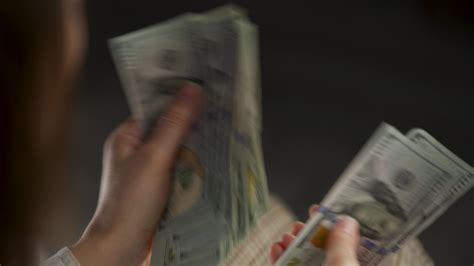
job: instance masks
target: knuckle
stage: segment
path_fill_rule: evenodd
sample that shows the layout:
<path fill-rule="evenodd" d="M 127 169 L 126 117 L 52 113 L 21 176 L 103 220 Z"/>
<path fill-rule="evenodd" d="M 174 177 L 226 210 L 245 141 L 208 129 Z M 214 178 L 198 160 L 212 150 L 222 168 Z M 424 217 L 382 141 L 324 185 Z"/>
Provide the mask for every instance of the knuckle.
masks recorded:
<path fill-rule="evenodd" d="M 173 109 L 168 112 L 167 112 L 162 116 L 161 121 L 164 124 L 168 127 L 178 128 L 183 126 L 189 119 L 190 115 L 189 111 L 183 108 L 173 108 Z"/>
<path fill-rule="evenodd" d="M 333 256 L 329 255 L 329 257 L 328 255 L 324 264 L 324 266 L 332 266 L 341 265 L 342 263 L 342 259 L 338 256 Z"/>
<path fill-rule="evenodd" d="M 353 266 L 357 265 L 357 262 L 353 262 L 352 259 L 348 258 L 346 254 L 335 254 L 327 257 L 327 259 L 324 265 L 327 266 Z"/>
<path fill-rule="evenodd" d="M 117 145 L 117 135 L 115 131 L 110 134 L 109 135 L 106 139 L 104 145 L 104 149 L 109 150 L 113 150 Z"/>
<path fill-rule="evenodd" d="M 333 238 L 339 240 L 338 242 L 342 242 L 348 239 L 349 237 L 349 235 L 344 231 L 339 228 L 335 228 L 337 229 L 333 231 Z"/>
<path fill-rule="evenodd" d="M 104 149 L 115 150 L 120 149 L 122 146 L 130 144 L 133 145 L 140 141 L 140 132 L 135 122 L 132 119 L 131 121 L 127 121 L 122 124 L 118 127 L 111 133 L 109 135 L 106 139 L 104 145 Z"/>
<path fill-rule="evenodd" d="M 152 146 L 148 146 L 141 150 L 137 157 L 141 163 L 143 169 L 147 169 L 146 171 L 152 172 L 159 176 L 167 174 L 171 171 L 172 163 L 172 158 L 169 158 L 169 154 L 165 153 L 160 149 L 155 148 Z"/>
<path fill-rule="evenodd" d="M 353 237 L 344 232 L 339 231 L 335 231 L 337 232 L 334 232 L 331 242 L 333 242 L 333 244 L 339 247 L 344 249 L 348 249 L 352 248 L 354 241 Z"/>
<path fill-rule="evenodd" d="M 104 144 L 104 149 L 105 151 L 109 151 L 113 153 L 117 152 L 124 144 L 126 140 L 125 140 L 123 135 L 118 132 L 114 131 L 108 136 Z"/>

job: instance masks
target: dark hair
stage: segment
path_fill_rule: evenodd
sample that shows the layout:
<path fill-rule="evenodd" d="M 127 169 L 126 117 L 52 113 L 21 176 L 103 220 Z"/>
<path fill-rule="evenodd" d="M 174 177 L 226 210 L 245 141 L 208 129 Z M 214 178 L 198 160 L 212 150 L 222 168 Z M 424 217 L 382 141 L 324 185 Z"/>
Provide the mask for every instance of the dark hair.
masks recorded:
<path fill-rule="evenodd" d="M 67 121 L 67 101 L 64 87 L 66 83 L 59 74 L 61 69 L 62 35 L 62 0 L 16 0 L 3 2 L 0 6 L 0 109 L 1 126 L 0 147 L 0 235 L 0 264 L 35 264 L 35 243 L 41 236 L 41 217 L 48 212 L 47 208 L 55 187 L 62 185 L 58 170 L 63 163 L 65 132 L 64 122 Z M 45 138 L 46 135 L 55 136 L 51 138 Z"/>

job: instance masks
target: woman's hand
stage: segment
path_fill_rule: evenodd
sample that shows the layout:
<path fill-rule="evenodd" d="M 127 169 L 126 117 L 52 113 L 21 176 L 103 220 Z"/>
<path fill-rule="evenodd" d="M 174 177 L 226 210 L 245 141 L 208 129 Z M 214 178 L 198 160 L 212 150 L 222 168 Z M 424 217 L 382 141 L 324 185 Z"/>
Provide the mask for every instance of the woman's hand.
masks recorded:
<path fill-rule="evenodd" d="M 358 266 L 359 264 L 357 257 L 357 250 L 360 236 L 359 233 L 359 226 L 356 220 L 347 216 L 346 216 L 339 220 L 331 230 L 329 236 L 325 249 L 326 253 L 326 257 L 324 265 L 333 266 Z M 279 242 L 273 244 L 271 248 L 271 254 L 270 254 L 272 263 L 275 263 L 301 231 L 305 224 L 301 222 L 297 222 L 293 225 L 292 232 L 284 234 Z M 317 213 L 319 208 L 318 205 L 314 205 L 309 208 L 309 215 L 312 216 Z"/>
<path fill-rule="evenodd" d="M 101 186 L 98 204 L 95 214 L 80 240 L 72 247 L 72 251 L 82 265 L 137 265 L 148 262 L 151 256 L 151 244 L 156 227 L 160 220 L 167 202 L 170 184 L 170 174 L 178 151 L 190 128 L 200 111 L 203 97 L 200 89 L 188 83 L 179 92 L 167 111 L 161 116 L 149 138 L 143 142 L 141 132 L 135 120 L 129 120 L 120 125 L 108 138 L 104 147 L 104 159 Z"/>

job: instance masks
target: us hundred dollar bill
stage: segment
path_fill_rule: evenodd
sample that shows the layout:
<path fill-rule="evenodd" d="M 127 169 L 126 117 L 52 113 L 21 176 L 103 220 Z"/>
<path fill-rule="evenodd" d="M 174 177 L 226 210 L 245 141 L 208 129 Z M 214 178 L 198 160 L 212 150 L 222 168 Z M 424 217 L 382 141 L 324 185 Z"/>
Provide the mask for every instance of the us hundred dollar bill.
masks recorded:
<path fill-rule="evenodd" d="M 188 13 L 169 20 L 110 40 L 110 48 L 133 115 L 138 120 L 146 135 L 151 131 L 157 119 L 178 90 L 187 82 L 192 82 L 200 86 L 205 95 L 206 105 L 190 135 L 179 153 L 173 176 L 174 183 L 168 207 L 155 238 L 152 261 L 152 265 L 216 265 L 229 251 L 235 242 L 245 238 L 258 216 L 265 211 L 269 198 L 260 140 L 261 126 L 260 87 L 258 53 L 258 28 L 247 19 L 245 10 L 231 4 L 202 14 Z"/>
<path fill-rule="evenodd" d="M 303 231 L 282 256 L 276 265 L 318 265 L 324 261 L 324 247 L 326 238 L 339 215 L 350 215 L 360 222 L 361 239 L 358 254 L 359 261 L 364 265 L 376 265 L 392 252 L 396 252 L 405 241 L 417 235 L 438 217 L 457 199 L 473 187 L 474 175 L 472 168 L 444 147 L 427 133 L 419 129 L 412 130 L 407 137 L 388 124 L 382 124 L 351 163 L 322 201 L 320 213 L 309 220 Z"/>

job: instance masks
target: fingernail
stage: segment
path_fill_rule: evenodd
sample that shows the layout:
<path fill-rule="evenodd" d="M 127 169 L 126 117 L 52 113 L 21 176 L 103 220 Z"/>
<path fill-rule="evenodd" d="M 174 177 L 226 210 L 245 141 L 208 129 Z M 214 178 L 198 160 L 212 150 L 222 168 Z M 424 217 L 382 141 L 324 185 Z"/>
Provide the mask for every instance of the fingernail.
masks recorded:
<path fill-rule="evenodd" d="M 357 234 L 357 232 L 359 225 L 357 221 L 353 218 L 349 216 L 342 216 L 337 224 L 337 225 L 340 229 L 342 231 L 348 234 L 353 236 Z"/>

